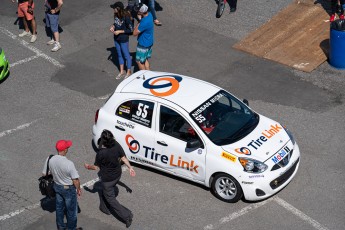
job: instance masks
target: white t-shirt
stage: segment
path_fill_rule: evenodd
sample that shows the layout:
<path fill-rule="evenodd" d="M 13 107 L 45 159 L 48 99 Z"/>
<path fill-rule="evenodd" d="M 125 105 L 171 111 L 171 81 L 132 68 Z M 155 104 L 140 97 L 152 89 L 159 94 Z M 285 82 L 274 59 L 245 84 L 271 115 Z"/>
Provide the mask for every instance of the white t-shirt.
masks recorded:
<path fill-rule="evenodd" d="M 49 170 L 52 175 L 53 175 L 54 182 L 59 185 L 73 185 L 73 183 L 72 179 L 76 179 L 80 177 L 79 176 L 73 162 L 69 160 L 64 156 L 59 155 L 55 155 L 50 159 L 49 164 Z M 44 167 L 42 173 L 46 175 L 46 170 L 47 162 L 49 157 L 48 157 L 45 162 Z"/>

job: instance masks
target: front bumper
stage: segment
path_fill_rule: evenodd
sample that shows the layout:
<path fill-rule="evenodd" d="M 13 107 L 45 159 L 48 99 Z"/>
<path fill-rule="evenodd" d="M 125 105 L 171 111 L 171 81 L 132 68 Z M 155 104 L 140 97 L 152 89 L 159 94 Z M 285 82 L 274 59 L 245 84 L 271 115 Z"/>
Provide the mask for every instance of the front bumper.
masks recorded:
<path fill-rule="evenodd" d="M 277 193 L 281 190 L 293 179 L 297 172 L 300 162 L 300 151 L 298 146 L 296 142 L 293 150 L 293 154 L 288 164 L 284 167 L 278 170 L 273 171 L 267 170 L 267 172 L 261 174 L 256 176 L 255 175 L 245 181 L 242 181 L 241 185 L 244 193 L 245 199 L 252 201 L 265 199 Z"/>
<path fill-rule="evenodd" d="M 2 66 L 0 66 L 0 80 L 3 80 L 9 73 L 9 64 L 8 62 L 4 62 L 4 65 Z"/>

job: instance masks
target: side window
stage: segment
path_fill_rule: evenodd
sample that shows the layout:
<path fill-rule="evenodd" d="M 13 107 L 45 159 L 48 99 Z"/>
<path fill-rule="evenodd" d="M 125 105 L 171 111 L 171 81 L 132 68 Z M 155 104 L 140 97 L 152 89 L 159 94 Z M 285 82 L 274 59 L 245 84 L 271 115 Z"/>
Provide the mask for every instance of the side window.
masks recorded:
<path fill-rule="evenodd" d="M 147 127 L 151 127 L 152 123 L 152 116 L 154 107 L 154 103 L 142 100 L 131 100 L 133 101 L 129 101 L 125 102 L 118 107 L 116 111 L 116 115 L 132 121 L 138 123 Z"/>
<path fill-rule="evenodd" d="M 188 141 L 192 139 L 200 139 L 190 124 L 179 114 L 173 110 L 168 108 L 164 106 L 161 106 L 160 109 L 159 131 L 166 134 L 182 140 L 187 142 Z"/>

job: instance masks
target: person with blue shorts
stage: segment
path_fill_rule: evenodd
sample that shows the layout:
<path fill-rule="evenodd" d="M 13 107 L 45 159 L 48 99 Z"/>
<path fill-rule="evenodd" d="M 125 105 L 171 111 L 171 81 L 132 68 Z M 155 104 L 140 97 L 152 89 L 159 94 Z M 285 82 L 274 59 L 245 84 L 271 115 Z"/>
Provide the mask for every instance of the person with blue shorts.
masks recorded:
<path fill-rule="evenodd" d="M 137 45 L 136 54 L 136 61 L 140 70 L 150 70 L 150 65 L 148 59 L 151 58 L 152 51 L 152 47 L 154 42 L 154 25 L 152 13 L 148 12 L 148 8 L 144 3 L 140 8 L 138 13 L 141 17 L 140 21 L 135 28 L 133 32 L 133 36 L 138 36 L 137 41 L 138 41 Z"/>
<path fill-rule="evenodd" d="M 45 18 L 46 28 L 48 36 L 50 36 L 51 40 L 47 42 L 47 45 L 54 45 L 54 47 L 50 51 L 55 52 L 62 48 L 61 47 L 59 36 L 59 16 L 61 8 L 62 8 L 63 2 L 62 0 L 46 0 L 45 3 L 45 9 L 46 7 L 45 14 Z"/>

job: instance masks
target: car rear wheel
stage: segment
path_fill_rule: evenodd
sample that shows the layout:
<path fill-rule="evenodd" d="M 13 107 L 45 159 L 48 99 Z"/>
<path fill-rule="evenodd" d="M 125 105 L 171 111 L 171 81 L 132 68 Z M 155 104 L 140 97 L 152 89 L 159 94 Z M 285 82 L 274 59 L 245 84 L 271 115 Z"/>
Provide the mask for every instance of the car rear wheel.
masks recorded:
<path fill-rule="evenodd" d="M 212 191 L 217 198 L 226 202 L 230 203 L 234 203 L 238 201 L 242 198 L 243 194 L 242 188 L 241 187 L 237 180 L 235 179 L 230 175 L 223 173 L 221 173 L 216 175 L 212 181 L 211 187 Z"/>

